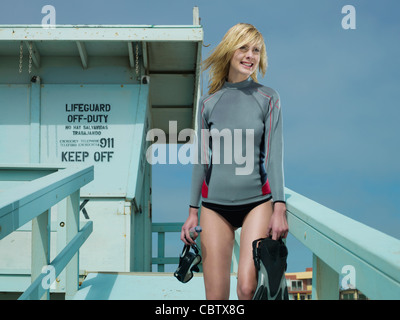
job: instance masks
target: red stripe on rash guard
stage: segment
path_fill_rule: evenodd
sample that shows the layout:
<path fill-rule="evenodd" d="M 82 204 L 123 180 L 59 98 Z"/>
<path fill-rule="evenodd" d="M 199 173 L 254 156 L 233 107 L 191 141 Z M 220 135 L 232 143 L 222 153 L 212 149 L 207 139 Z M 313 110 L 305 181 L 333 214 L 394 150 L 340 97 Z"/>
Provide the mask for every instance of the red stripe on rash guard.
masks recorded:
<path fill-rule="evenodd" d="M 201 191 L 202 193 L 202 197 L 204 198 L 208 198 L 208 187 L 204 179 Z"/>
<path fill-rule="evenodd" d="M 205 147 L 205 143 L 204 141 L 205 139 L 204 134 L 204 130 L 202 130 L 202 134 L 203 134 L 201 143 L 203 147 L 203 154 L 206 159 Z M 205 107 L 205 103 L 203 103 L 203 107 L 201 111 L 202 123 L 202 129 L 204 129 L 204 123 L 203 112 Z M 201 159 L 201 156 L 200 157 Z"/>
<path fill-rule="evenodd" d="M 272 107 L 270 110 L 270 117 L 269 115 L 270 121 L 270 125 L 268 134 L 267 151 L 265 163 L 266 170 L 267 169 L 267 165 L 269 158 L 268 159 L 269 155 L 270 141 L 271 130 L 272 128 Z M 271 100 L 270 101 L 271 103 Z"/>
<path fill-rule="evenodd" d="M 266 183 L 262 186 L 262 193 L 263 195 L 270 194 L 271 192 L 271 191 L 268 179 L 267 179 Z"/>
<path fill-rule="evenodd" d="M 269 98 L 270 100 L 271 98 L 272 97 L 264 93 L 258 89 L 257 90 L 258 92 L 264 96 Z"/>
<path fill-rule="evenodd" d="M 279 99 L 276 100 L 278 101 L 276 101 L 274 106 L 278 109 L 280 108 L 278 107 L 277 104 L 279 101 Z"/>

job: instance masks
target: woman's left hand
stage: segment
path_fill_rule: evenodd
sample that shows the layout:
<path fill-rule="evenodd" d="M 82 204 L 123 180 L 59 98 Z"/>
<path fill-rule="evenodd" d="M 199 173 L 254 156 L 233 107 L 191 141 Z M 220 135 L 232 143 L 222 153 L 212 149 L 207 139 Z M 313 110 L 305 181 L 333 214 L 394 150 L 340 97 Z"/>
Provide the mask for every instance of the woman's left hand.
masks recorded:
<path fill-rule="evenodd" d="M 286 238 L 289 230 L 287 221 L 286 216 L 286 205 L 283 203 L 278 202 L 274 204 L 273 214 L 272 214 L 269 225 L 268 230 L 268 234 L 271 235 L 273 240 L 277 240 L 280 238 Z"/>

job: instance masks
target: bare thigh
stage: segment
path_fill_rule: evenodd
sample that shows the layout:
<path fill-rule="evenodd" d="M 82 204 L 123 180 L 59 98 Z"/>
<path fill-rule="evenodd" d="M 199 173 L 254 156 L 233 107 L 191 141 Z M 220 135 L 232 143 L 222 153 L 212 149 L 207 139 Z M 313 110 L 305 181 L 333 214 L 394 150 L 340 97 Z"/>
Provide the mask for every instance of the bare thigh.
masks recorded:
<path fill-rule="evenodd" d="M 210 300 L 216 299 L 223 300 L 229 299 L 230 285 L 230 275 L 232 255 L 234 240 L 234 229 L 226 220 L 214 211 L 207 208 L 201 207 L 200 224 L 203 230 L 201 234 L 201 246 L 203 262 L 203 271 L 206 294 L 206 298 Z"/>
<path fill-rule="evenodd" d="M 241 230 L 240 245 L 240 255 L 238 267 L 238 286 L 237 291 L 239 299 L 251 299 L 257 286 L 257 275 L 253 260 L 252 247 L 252 242 L 259 238 L 264 238 L 267 236 L 268 226 L 273 211 L 272 206 L 272 201 L 263 203 L 251 210 L 245 219 Z"/>

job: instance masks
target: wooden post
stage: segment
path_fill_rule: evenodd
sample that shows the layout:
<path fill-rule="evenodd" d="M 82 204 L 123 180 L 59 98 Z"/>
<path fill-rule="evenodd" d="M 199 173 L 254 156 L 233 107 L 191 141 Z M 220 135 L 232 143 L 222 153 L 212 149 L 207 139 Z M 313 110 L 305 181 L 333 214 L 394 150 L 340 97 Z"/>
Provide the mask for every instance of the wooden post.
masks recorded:
<path fill-rule="evenodd" d="M 67 245 L 75 236 L 79 230 L 79 218 L 80 196 L 80 191 L 79 189 L 67 197 L 66 204 L 66 233 Z M 79 282 L 79 253 L 78 251 L 68 264 L 66 268 L 66 290 L 65 299 L 67 300 L 71 299 L 78 290 Z"/>
<path fill-rule="evenodd" d="M 42 268 L 50 263 L 50 215 L 48 210 L 47 210 L 32 220 L 32 240 L 31 247 L 32 245 L 31 268 L 31 282 L 33 283 L 38 276 L 42 273 Z M 48 300 L 50 296 L 49 293 L 50 290 L 46 290 L 46 294 L 39 298 L 43 300 Z"/>
<path fill-rule="evenodd" d="M 339 274 L 336 272 L 313 253 L 313 258 L 312 293 L 312 300 L 339 300 Z"/>

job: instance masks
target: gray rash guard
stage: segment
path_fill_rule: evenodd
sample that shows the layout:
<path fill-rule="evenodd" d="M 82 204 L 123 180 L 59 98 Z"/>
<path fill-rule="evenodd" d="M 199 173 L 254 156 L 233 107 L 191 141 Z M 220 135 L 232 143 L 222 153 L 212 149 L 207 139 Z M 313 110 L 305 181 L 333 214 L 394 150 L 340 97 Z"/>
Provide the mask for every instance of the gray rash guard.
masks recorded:
<path fill-rule="evenodd" d="M 190 206 L 199 207 L 201 195 L 204 201 L 222 205 L 235 205 L 248 204 L 272 197 L 274 202 L 279 201 L 285 201 L 284 194 L 283 153 L 282 119 L 279 95 L 275 90 L 255 82 L 250 78 L 242 82 L 236 83 L 226 82 L 220 90 L 213 94 L 201 98 L 198 108 L 197 121 L 197 152 L 193 166 L 192 177 Z"/>

